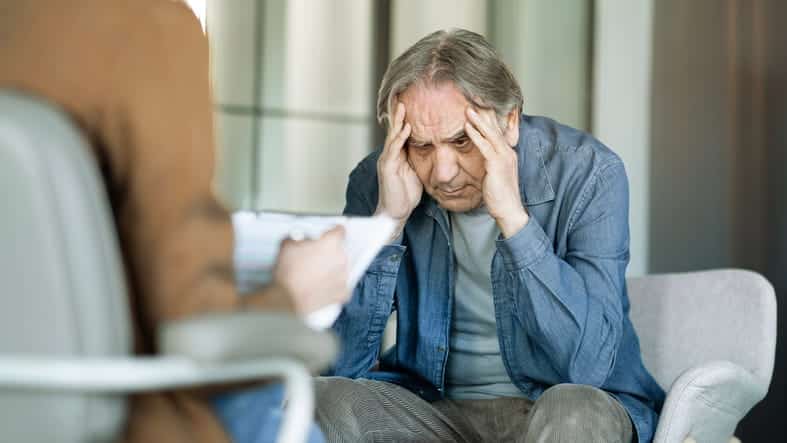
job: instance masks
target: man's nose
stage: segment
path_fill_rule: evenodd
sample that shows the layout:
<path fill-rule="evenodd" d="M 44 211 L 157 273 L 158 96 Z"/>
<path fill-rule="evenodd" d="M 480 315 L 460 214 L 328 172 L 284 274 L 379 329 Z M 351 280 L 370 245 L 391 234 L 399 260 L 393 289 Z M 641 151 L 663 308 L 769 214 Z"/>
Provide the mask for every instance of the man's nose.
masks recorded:
<path fill-rule="evenodd" d="M 446 184 L 451 182 L 457 175 L 459 171 L 458 159 L 455 151 L 453 148 L 444 146 L 436 146 L 435 153 L 435 158 L 433 168 L 433 178 L 437 184 Z"/>

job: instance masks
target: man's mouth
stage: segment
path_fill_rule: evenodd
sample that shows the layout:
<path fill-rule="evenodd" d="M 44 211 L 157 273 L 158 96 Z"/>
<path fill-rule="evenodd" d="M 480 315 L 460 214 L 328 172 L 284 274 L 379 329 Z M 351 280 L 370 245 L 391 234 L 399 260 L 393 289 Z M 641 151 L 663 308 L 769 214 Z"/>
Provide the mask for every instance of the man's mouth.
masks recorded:
<path fill-rule="evenodd" d="M 463 186 L 457 188 L 451 189 L 440 189 L 441 193 L 447 196 L 454 196 L 459 194 L 463 191 L 465 187 Z"/>

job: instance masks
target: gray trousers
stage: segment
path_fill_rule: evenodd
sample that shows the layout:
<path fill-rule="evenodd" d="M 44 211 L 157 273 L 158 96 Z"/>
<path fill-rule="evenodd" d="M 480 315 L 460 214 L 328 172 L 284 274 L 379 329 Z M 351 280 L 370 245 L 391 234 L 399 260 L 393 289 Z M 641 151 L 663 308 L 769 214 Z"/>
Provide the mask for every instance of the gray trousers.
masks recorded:
<path fill-rule="evenodd" d="M 326 436 L 328 442 L 536 442 L 631 443 L 633 435 L 633 427 L 626 411 L 612 396 L 599 389 L 584 385 L 562 384 L 551 387 L 535 402 L 522 398 L 502 398 L 487 400 L 445 400 L 429 403 L 406 389 L 390 383 L 361 379 L 356 380 L 340 377 L 317 377 L 315 381 L 316 405 L 316 419 Z"/>

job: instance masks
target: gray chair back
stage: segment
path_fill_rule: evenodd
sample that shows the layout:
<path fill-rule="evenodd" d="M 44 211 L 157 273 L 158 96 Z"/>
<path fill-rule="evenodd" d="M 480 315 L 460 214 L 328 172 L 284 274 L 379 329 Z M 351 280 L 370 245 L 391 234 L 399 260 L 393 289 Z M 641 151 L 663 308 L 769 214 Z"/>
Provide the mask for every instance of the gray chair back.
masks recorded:
<path fill-rule="evenodd" d="M 0 90 L 0 227 L 0 355 L 115 356 L 131 354 L 132 340 L 126 284 L 112 216 L 101 177 L 87 141 L 66 114 L 47 104 L 28 96 Z M 13 392 L 0 390 L 0 441 L 53 441 L 64 442 L 107 441 L 113 439 L 123 424 L 125 415 L 125 400 L 121 397 L 58 393 Z"/>
<path fill-rule="evenodd" d="M 668 390 L 676 378 L 685 370 L 710 361 L 727 360 L 748 370 L 768 386 L 773 372 L 776 334 L 776 303 L 773 288 L 765 278 L 756 273 L 740 270 L 714 270 L 694 273 L 656 275 L 629 279 L 628 286 L 631 303 L 630 317 L 639 336 L 644 363 L 663 389 Z"/>

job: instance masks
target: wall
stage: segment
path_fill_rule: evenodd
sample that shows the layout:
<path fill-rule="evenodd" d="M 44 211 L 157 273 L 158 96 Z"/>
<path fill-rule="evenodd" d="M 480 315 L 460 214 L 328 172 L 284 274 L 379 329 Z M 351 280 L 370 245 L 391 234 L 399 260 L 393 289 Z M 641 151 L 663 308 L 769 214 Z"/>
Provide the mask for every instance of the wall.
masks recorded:
<path fill-rule="evenodd" d="M 727 76 L 729 29 L 727 10 L 719 7 L 716 0 L 691 1 L 669 0 L 655 2 L 652 101 L 652 132 L 650 206 L 651 233 L 650 272 L 663 272 L 732 266 L 733 171 L 731 166 L 733 143 L 730 127 L 733 98 Z"/>
<path fill-rule="evenodd" d="M 422 37 L 439 29 L 462 28 L 476 32 L 483 35 L 487 35 L 487 0 L 432 0 L 428 1 L 416 0 L 391 0 L 391 20 L 390 53 L 391 59 L 396 57 Z"/>
<path fill-rule="evenodd" d="M 375 37 L 372 27 L 375 2 L 371 0 L 238 0 L 234 1 L 208 0 L 207 27 L 211 45 L 221 164 L 217 172 L 217 190 L 232 207 L 238 209 L 267 209 L 306 212 L 339 213 L 343 207 L 347 173 L 371 150 L 376 123 L 371 105 L 376 88 L 372 61 Z"/>
<path fill-rule="evenodd" d="M 628 270 L 628 275 L 635 276 L 645 274 L 651 269 L 649 261 L 651 244 L 649 231 L 655 223 L 651 221 L 650 212 L 651 189 L 650 164 L 651 143 L 650 133 L 656 129 L 651 127 L 651 55 L 653 2 L 649 0 L 632 1 L 624 0 L 600 0 L 595 2 L 594 29 L 592 133 L 621 156 L 626 166 L 630 188 L 630 212 L 631 260 Z"/>
<path fill-rule="evenodd" d="M 590 0 L 554 0 L 550 1 L 532 0 L 511 1 L 507 0 L 490 0 L 489 38 L 512 69 L 522 89 L 524 96 L 524 112 L 533 115 L 543 115 L 554 118 L 567 125 L 586 130 L 590 129 L 591 67 L 591 45 L 592 5 Z"/>
<path fill-rule="evenodd" d="M 773 441 L 778 436 L 787 436 L 787 425 L 784 420 L 787 409 L 787 340 L 787 262 L 787 174 L 785 170 L 787 163 L 787 56 L 787 40 L 785 36 L 783 19 L 787 16 L 787 3 L 780 0 L 756 1 L 760 9 L 761 18 L 758 29 L 763 30 L 764 50 L 764 77 L 765 81 L 764 96 L 764 169 L 768 174 L 760 193 L 764 198 L 765 226 L 759 233 L 763 243 L 763 266 L 761 270 L 777 288 L 778 326 L 777 349 L 774 376 L 768 396 L 739 426 L 738 435 L 745 441 Z"/>
<path fill-rule="evenodd" d="M 744 441 L 772 441 L 775 436 L 785 434 L 783 415 L 785 411 L 785 309 L 785 270 L 787 251 L 787 210 L 785 173 L 787 141 L 785 129 L 787 74 L 787 42 L 781 21 L 787 16 L 787 7 L 781 0 L 697 0 L 690 2 L 679 0 L 661 0 L 654 3 L 653 67 L 650 172 L 651 272 L 676 272 L 725 267 L 741 267 L 764 273 L 777 288 L 779 325 L 775 371 L 769 395 L 740 425 L 737 434 Z"/>

